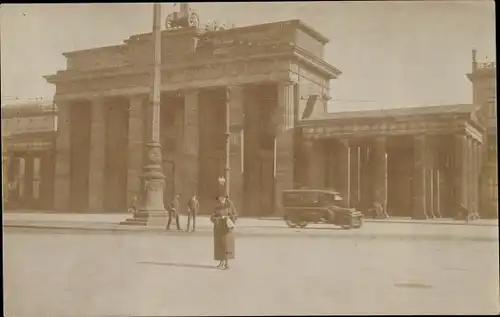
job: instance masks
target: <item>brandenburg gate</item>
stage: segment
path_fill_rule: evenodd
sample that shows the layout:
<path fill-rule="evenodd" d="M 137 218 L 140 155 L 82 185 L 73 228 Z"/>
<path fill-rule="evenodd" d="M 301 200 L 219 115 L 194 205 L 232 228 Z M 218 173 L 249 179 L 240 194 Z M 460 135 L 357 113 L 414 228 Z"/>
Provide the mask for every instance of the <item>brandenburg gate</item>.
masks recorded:
<path fill-rule="evenodd" d="M 218 193 L 218 178 L 225 173 L 225 109 L 228 102 L 230 110 L 230 195 L 241 215 L 266 215 L 279 209 L 281 190 L 295 187 L 294 181 L 299 167 L 295 162 L 297 130 L 298 122 L 303 114 L 321 113 L 325 111 L 330 81 L 342 74 L 339 70 L 323 60 L 324 46 L 329 40 L 299 20 L 287 21 L 243 27 L 202 30 L 195 25 L 162 31 L 161 110 L 160 121 L 161 125 L 162 165 L 166 180 L 164 196 L 165 204 L 169 203 L 175 193 L 180 194 L 182 206 L 193 193 L 199 196 L 203 212 L 211 212 L 211 207 Z M 152 57 L 151 34 L 133 35 L 122 44 L 65 53 L 67 68 L 44 78 L 56 86 L 55 101 L 59 110 L 55 184 L 55 210 L 76 212 L 124 212 L 139 189 L 139 177 L 141 170 Z"/>

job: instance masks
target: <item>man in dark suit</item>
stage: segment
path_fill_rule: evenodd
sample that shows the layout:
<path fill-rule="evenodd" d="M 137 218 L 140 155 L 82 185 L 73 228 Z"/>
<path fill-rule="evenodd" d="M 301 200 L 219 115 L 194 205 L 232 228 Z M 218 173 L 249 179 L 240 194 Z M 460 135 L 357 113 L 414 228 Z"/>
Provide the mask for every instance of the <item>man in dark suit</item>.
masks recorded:
<path fill-rule="evenodd" d="M 174 198 L 167 208 L 168 210 L 169 216 L 166 228 L 166 230 L 170 230 L 170 226 L 172 221 L 172 218 L 175 217 L 176 221 L 177 231 L 182 231 L 180 227 L 179 218 L 179 196 L 177 193 L 174 197 Z"/>
<path fill-rule="evenodd" d="M 198 212 L 199 208 L 199 203 L 198 198 L 195 194 L 189 199 L 188 204 L 188 216 L 187 227 L 186 231 L 189 231 L 191 222 L 191 218 L 193 220 L 193 224 L 192 231 L 193 233 L 195 231 L 196 223 L 196 216 Z"/>

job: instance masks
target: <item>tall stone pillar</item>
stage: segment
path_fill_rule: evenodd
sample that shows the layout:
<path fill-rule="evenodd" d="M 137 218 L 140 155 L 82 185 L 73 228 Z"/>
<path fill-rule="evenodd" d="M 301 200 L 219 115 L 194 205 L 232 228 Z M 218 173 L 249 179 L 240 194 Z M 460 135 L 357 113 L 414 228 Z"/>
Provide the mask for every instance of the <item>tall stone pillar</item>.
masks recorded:
<path fill-rule="evenodd" d="M 428 218 L 435 218 L 434 209 L 434 203 L 433 201 L 434 197 L 434 193 L 433 188 L 434 184 L 433 180 L 434 178 L 433 173 L 434 175 L 434 154 L 432 145 L 432 140 L 430 137 L 426 137 L 424 148 L 425 155 L 424 159 L 425 179 L 425 195 L 426 213 Z"/>
<path fill-rule="evenodd" d="M 40 195 L 43 205 L 43 209 L 53 209 L 54 185 L 54 178 L 55 164 L 54 160 L 53 153 L 48 153 L 41 157 L 40 170 L 41 178 Z"/>
<path fill-rule="evenodd" d="M 472 149 L 472 156 L 473 178 L 471 182 L 473 202 L 473 206 L 471 212 L 475 217 L 479 217 L 479 194 L 480 178 L 479 169 L 480 165 L 479 158 L 480 160 L 479 153 L 480 149 L 479 144 L 476 140 L 473 140 Z"/>
<path fill-rule="evenodd" d="M 372 164 L 373 170 L 374 200 L 380 203 L 385 211 L 387 210 L 387 164 L 386 141 L 386 137 L 378 137 L 374 139 L 373 154 L 373 166 Z"/>
<path fill-rule="evenodd" d="M 26 202 L 28 208 L 31 208 L 31 204 L 33 200 L 34 170 L 34 157 L 30 154 L 24 155 L 25 163 L 24 187 L 24 199 Z"/>
<path fill-rule="evenodd" d="M 231 200 L 237 210 L 242 210 L 243 206 L 243 178 L 244 136 L 243 123 L 244 125 L 244 100 L 243 87 L 239 86 L 229 86 L 230 119 L 230 170 L 230 186 L 229 191 Z"/>
<path fill-rule="evenodd" d="M 414 167 L 412 179 L 412 219 L 427 219 L 426 204 L 426 170 L 425 166 L 426 154 L 426 142 L 425 136 L 418 136 L 414 138 Z"/>
<path fill-rule="evenodd" d="M 475 172 L 474 169 L 474 141 L 471 136 L 467 135 L 467 148 L 466 146 L 467 151 L 466 153 L 467 157 L 467 162 L 466 177 L 467 179 L 466 184 L 467 208 L 468 212 L 467 217 L 470 217 L 474 212 L 474 205 L 475 201 L 474 194 L 474 188 L 477 184 L 474 177 Z"/>
<path fill-rule="evenodd" d="M 467 206 L 467 202 L 466 198 L 467 194 L 467 153 L 467 139 L 465 135 L 456 135 L 454 142 L 453 172 L 454 184 L 453 198 L 454 204 L 454 218 L 460 215 L 462 205 Z"/>
<path fill-rule="evenodd" d="M 343 199 L 349 203 L 350 193 L 350 150 L 347 139 L 342 139 L 337 143 L 336 150 L 337 171 L 336 180 L 336 189 L 341 195 Z"/>
<path fill-rule="evenodd" d="M 275 213 L 282 213 L 282 207 L 281 194 L 283 190 L 289 189 L 293 189 L 294 183 L 294 131 L 296 119 L 296 109 L 297 99 L 295 86 L 291 83 L 286 82 L 278 84 L 278 103 L 275 115 L 276 134 L 275 143 L 275 153 L 274 157 L 275 163 L 275 186 L 274 190 L 275 196 Z"/>
<path fill-rule="evenodd" d="M 359 161 L 360 157 L 360 147 L 356 144 L 350 144 L 350 178 L 349 176 L 350 182 L 350 189 L 349 206 L 355 208 L 359 205 L 360 197 L 360 165 Z"/>
<path fill-rule="evenodd" d="M 147 100 L 145 96 L 136 95 L 131 97 L 129 100 L 128 133 L 128 155 L 127 178 L 127 202 L 130 205 L 135 197 L 140 198 L 141 181 L 140 178 L 142 169 L 144 154 L 145 131 L 146 127 L 145 115 Z"/>
<path fill-rule="evenodd" d="M 179 144 L 183 144 L 183 157 L 181 162 L 183 178 L 183 186 L 181 191 L 182 199 L 186 201 L 193 195 L 198 195 L 199 169 L 199 119 L 199 92 L 194 90 L 189 90 L 184 93 L 183 132 L 184 143 L 176 143 Z"/>
<path fill-rule="evenodd" d="M 59 212 L 69 212 L 70 194 L 71 179 L 70 170 L 70 145 L 71 141 L 70 126 L 71 125 L 70 118 L 71 105 L 68 103 L 61 103 L 57 102 L 58 112 L 57 120 L 58 132 L 56 142 L 56 161 L 55 168 L 54 209 Z"/>
<path fill-rule="evenodd" d="M 89 177 L 89 206 L 90 212 L 100 213 L 104 211 L 105 178 L 106 162 L 105 152 L 106 140 L 104 103 L 102 99 L 94 99 L 91 103 L 90 143 L 90 154 Z"/>
<path fill-rule="evenodd" d="M 366 213 L 372 204 L 372 195 L 371 191 L 372 185 L 372 178 L 370 174 L 369 155 L 369 148 L 364 145 L 359 147 L 360 176 L 360 190 L 359 194 L 360 198 L 360 207 L 359 205 L 360 210 Z"/>
<path fill-rule="evenodd" d="M 440 166 L 439 167 L 435 166 L 437 167 L 433 170 L 432 178 L 433 204 L 433 212 L 435 217 L 438 218 L 442 218 L 441 207 L 441 197 L 442 193 L 441 189 L 442 177 L 442 170 Z"/>

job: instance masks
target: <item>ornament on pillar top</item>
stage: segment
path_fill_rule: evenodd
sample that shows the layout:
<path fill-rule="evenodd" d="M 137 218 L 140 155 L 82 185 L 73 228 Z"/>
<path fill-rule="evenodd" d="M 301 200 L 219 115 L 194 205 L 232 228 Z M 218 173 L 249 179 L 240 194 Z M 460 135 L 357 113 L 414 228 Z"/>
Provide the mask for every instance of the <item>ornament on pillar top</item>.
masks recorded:
<path fill-rule="evenodd" d="M 190 7 L 189 3 L 180 3 L 180 11 L 173 12 L 168 15 L 165 22 L 166 29 L 192 28 L 199 28 L 199 17 Z M 174 3 L 174 8 L 178 3 Z"/>

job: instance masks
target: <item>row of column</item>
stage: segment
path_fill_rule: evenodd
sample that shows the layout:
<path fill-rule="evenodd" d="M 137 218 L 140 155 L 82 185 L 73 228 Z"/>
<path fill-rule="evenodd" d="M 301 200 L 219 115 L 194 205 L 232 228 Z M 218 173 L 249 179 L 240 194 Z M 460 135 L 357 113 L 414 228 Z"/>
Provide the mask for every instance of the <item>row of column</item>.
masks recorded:
<path fill-rule="evenodd" d="M 481 162 L 480 143 L 470 136 L 462 135 L 455 135 L 453 144 L 452 163 L 451 167 L 438 166 L 438 156 L 443 154 L 447 155 L 445 148 L 446 144 L 436 144 L 440 142 L 433 136 L 418 135 L 414 137 L 412 146 L 413 158 L 409 167 L 410 197 L 411 202 L 407 206 L 411 209 L 410 216 L 415 219 L 422 219 L 440 217 L 445 213 L 449 215 L 458 215 L 463 205 L 467 210 L 468 214 L 478 214 L 479 202 L 479 181 Z M 396 156 L 396 152 L 388 154 L 386 138 L 380 137 L 365 141 L 342 139 L 334 142 L 319 139 L 302 149 L 310 154 L 306 165 L 309 165 L 307 187 L 314 188 L 334 188 L 340 192 L 349 206 L 366 210 L 373 207 L 375 202 L 380 203 L 384 210 L 387 210 L 388 200 L 388 184 L 389 180 L 388 164 L 401 164 L 396 161 L 405 158 Z M 451 186 L 447 183 L 445 168 L 450 168 L 452 173 Z M 440 199 L 447 199 L 448 195 L 445 191 L 451 189 L 451 198 L 454 203 L 448 204 Z M 325 175 L 333 175 L 334 182 L 328 179 Z M 451 213 L 443 208 L 452 208 Z M 404 195 L 399 191 L 390 195 L 399 194 Z M 393 186 L 391 190 L 400 190 Z M 397 151 L 406 151 L 402 148 Z M 387 160 L 390 155 L 392 160 Z"/>
<path fill-rule="evenodd" d="M 89 197 L 88 208 L 90 212 L 103 212 L 105 207 L 104 201 L 106 181 L 106 128 L 105 99 L 97 98 L 89 100 L 90 114 L 90 136 L 88 182 Z M 68 102 L 60 102 L 58 106 L 58 136 L 56 142 L 57 155 L 56 156 L 54 209 L 66 213 L 70 207 L 71 191 L 71 146 L 79 147 L 79 144 L 72 144 L 71 135 L 71 110 L 72 104 Z M 139 190 L 139 176 L 142 169 L 145 114 L 145 96 L 135 96 L 128 99 L 128 138 L 127 153 L 123 156 L 128 160 L 127 177 L 127 200 L 129 203 Z"/>
<path fill-rule="evenodd" d="M 278 83 L 277 105 L 274 119 L 276 124 L 274 178 L 275 207 L 280 210 L 282 190 L 293 188 L 294 174 L 294 137 L 296 98 L 295 86 L 290 83 Z M 182 129 L 177 144 L 182 144 L 181 149 L 176 149 L 175 159 L 175 191 L 185 198 L 195 194 L 198 190 L 200 158 L 199 147 L 200 123 L 200 108 L 199 91 L 188 90 L 183 92 L 184 100 Z M 92 111 L 90 116 L 89 191 L 89 212 L 103 212 L 105 207 L 104 199 L 106 182 L 104 170 L 106 169 L 106 117 L 103 110 L 106 100 L 97 98 L 87 102 Z M 129 204 L 140 187 L 140 177 L 143 160 L 143 148 L 145 140 L 145 128 L 148 123 L 146 115 L 148 100 L 146 96 L 132 96 L 128 100 L 127 193 L 127 200 Z M 241 202 L 243 197 L 244 149 L 244 86 L 224 87 L 229 90 L 230 116 L 231 145 L 230 156 L 230 193 L 234 200 Z M 70 205 L 70 194 L 71 146 L 79 146 L 71 143 L 71 102 L 58 103 L 59 112 L 58 117 L 59 134 L 56 143 L 57 152 L 55 178 L 55 210 L 67 211 Z"/>
<path fill-rule="evenodd" d="M 26 154 L 21 156 L 12 154 L 5 157 L 3 161 L 4 171 L 4 187 L 7 201 L 10 203 L 8 207 L 17 205 L 18 207 L 40 209 L 51 209 L 53 190 L 53 162 L 51 153 L 43 153 L 42 155 Z"/>
<path fill-rule="evenodd" d="M 480 143 L 468 135 L 457 135 L 455 138 L 455 150 L 454 157 L 455 161 L 454 168 L 455 183 L 454 192 L 456 206 L 455 208 L 457 217 L 464 206 L 467 213 L 461 217 L 479 215 L 479 206 L 480 194 L 479 190 L 480 184 L 480 172 L 482 159 L 482 155 Z"/>

